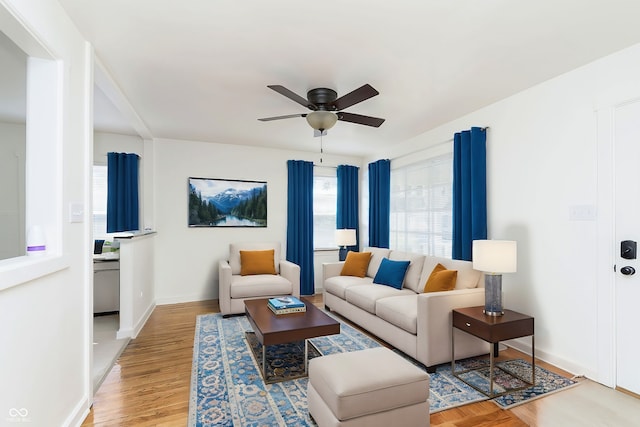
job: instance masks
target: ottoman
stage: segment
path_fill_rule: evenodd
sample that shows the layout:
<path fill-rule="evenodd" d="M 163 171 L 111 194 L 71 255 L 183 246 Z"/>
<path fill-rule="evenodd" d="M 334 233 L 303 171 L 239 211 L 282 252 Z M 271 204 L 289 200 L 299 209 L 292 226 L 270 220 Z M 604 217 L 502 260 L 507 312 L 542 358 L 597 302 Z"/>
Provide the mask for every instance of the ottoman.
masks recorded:
<path fill-rule="evenodd" d="M 428 397 L 429 393 L 429 375 L 419 368 L 387 348 L 380 347 L 360 351 L 323 356 L 312 359 L 309 363 L 307 396 L 309 413 L 320 427 L 331 426 L 340 426 L 385 427 L 393 425 L 402 426 L 430 426 Z"/>

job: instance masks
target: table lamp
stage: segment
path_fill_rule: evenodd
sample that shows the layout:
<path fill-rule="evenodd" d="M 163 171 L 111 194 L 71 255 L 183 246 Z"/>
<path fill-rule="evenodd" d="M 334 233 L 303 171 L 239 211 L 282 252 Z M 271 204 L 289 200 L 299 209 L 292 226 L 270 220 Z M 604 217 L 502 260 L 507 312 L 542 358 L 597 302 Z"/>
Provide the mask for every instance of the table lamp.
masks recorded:
<path fill-rule="evenodd" d="M 338 229 L 335 233 L 335 238 L 336 244 L 340 247 L 339 256 L 339 261 L 344 261 L 348 252 L 346 247 L 355 245 L 357 243 L 356 238 L 356 229 Z"/>
<path fill-rule="evenodd" d="M 517 260 L 517 243 L 514 241 L 498 240 L 474 240 L 472 246 L 473 269 L 485 272 L 485 304 L 484 313 L 491 316 L 500 316 L 504 314 L 502 304 L 502 273 L 511 273 L 516 272 Z"/>

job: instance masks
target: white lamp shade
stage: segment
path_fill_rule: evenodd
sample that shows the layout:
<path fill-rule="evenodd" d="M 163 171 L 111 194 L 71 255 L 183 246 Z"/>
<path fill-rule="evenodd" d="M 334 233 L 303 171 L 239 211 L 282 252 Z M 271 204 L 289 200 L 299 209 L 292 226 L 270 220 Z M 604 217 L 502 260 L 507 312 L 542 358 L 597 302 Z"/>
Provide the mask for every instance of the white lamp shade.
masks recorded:
<path fill-rule="evenodd" d="M 334 113 L 326 111 L 314 111 L 307 114 L 306 119 L 308 123 L 313 129 L 318 130 L 327 130 L 333 127 L 338 119 L 337 115 Z"/>
<path fill-rule="evenodd" d="M 491 273 L 512 273 L 517 271 L 517 241 L 495 240 L 474 240 L 472 246 L 473 269 Z"/>
<path fill-rule="evenodd" d="M 335 231 L 335 241 L 338 246 L 351 246 L 356 244 L 356 229 L 339 229 Z"/>

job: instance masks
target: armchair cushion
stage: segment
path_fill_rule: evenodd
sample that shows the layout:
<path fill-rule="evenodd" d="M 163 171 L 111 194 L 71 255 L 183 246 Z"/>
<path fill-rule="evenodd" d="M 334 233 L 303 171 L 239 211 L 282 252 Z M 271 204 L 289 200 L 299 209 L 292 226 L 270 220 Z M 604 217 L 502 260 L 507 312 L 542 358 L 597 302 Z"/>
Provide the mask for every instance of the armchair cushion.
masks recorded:
<path fill-rule="evenodd" d="M 279 265 L 281 258 L 281 247 L 279 242 L 246 242 L 244 243 L 230 243 L 230 250 L 228 262 L 231 267 L 233 275 L 239 275 L 241 272 L 241 263 L 240 250 L 247 251 L 258 251 L 274 249 L 274 263 L 276 271 L 276 274 L 280 274 Z"/>
<path fill-rule="evenodd" d="M 240 274 L 243 276 L 248 275 L 255 275 L 262 274 L 275 275 L 276 273 L 274 261 L 274 251 L 272 248 L 271 250 L 251 251 L 240 250 L 241 266 L 241 270 Z"/>
<path fill-rule="evenodd" d="M 230 298 L 256 298 L 277 295 L 290 295 L 293 291 L 292 283 L 288 280 L 281 276 L 275 275 L 254 275 L 244 276 L 234 275 L 231 280 Z"/>

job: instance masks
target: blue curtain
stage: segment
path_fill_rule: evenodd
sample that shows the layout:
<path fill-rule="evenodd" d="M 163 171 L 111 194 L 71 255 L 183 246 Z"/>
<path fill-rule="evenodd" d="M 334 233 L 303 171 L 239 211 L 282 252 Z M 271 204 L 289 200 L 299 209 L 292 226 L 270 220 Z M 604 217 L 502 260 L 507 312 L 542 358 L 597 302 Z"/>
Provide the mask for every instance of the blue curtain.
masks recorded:
<path fill-rule="evenodd" d="M 347 247 L 348 250 L 359 251 L 359 221 L 358 198 L 359 180 L 358 176 L 359 168 L 355 166 L 347 165 L 339 165 L 337 168 L 337 198 L 336 229 L 356 229 L 356 245 Z"/>
<path fill-rule="evenodd" d="M 137 154 L 121 153 L 108 152 L 107 157 L 107 232 L 111 233 L 123 231 L 139 230 L 139 206 L 138 183 L 138 166 L 139 158 Z"/>
<path fill-rule="evenodd" d="M 369 245 L 375 247 L 389 248 L 390 232 L 390 160 L 386 159 L 382 159 L 368 165 L 369 181 Z"/>
<path fill-rule="evenodd" d="M 472 260 L 472 241 L 486 239 L 487 235 L 486 169 L 486 130 L 478 127 L 472 127 L 471 129 L 454 134 L 453 197 L 453 234 L 452 259 Z"/>
<path fill-rule="evenodd" d="M 300 266 L 301 274 L 301 295 L 313 295 L 315 290 L 314 277 L 314 271 L 313 222 L 313 163 L 304 161 L 287 160 L 288 174 L 287 219 L 287 238 L 286 259 Z"/>

